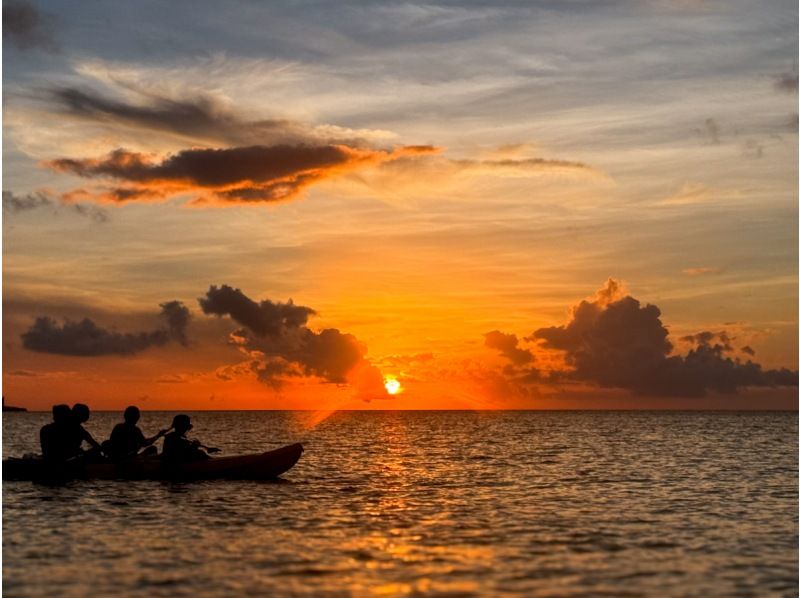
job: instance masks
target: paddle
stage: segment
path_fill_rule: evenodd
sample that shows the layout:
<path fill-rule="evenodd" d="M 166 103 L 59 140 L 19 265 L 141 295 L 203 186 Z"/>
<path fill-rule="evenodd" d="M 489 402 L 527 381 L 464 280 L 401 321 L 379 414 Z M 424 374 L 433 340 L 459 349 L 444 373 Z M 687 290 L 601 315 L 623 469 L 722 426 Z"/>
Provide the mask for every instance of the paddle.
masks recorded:
<path fill-rule="evenodd" d="M 192 445 L 196 447 L 201 448 L 205 450 L 209 453 L 216 453 L 221 452 L 221 449 L 214 447 L 209 447 L 205 445 L 204 445 L 197 440 L 191 440 Z"/>

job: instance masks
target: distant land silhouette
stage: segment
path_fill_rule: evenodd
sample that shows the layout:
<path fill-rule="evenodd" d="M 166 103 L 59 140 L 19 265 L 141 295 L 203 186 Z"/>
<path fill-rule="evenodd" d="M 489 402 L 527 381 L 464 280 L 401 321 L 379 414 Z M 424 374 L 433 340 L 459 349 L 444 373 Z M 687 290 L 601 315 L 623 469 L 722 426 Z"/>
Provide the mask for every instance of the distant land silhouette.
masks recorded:
<path fill-rule="evenodd" d="M 27 412 L 27 409 L 23 407 L 11 406 L 7 406 L 5 403 L 5 398 L 3 395 L 2 400 L 2 412 Z"/>

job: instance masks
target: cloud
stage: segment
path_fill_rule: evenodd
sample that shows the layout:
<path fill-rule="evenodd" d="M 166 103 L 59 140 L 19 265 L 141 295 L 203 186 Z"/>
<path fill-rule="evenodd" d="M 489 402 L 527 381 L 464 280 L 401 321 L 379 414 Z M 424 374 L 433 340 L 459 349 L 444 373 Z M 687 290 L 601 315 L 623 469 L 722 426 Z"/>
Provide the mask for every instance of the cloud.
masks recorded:
<path fill-rule="evenodd" d="M 158 199 L 187 192 L 199 192 L 219 203 L 271 202 L 295 198 L 308 186 L 335 175 L 409 155 L 433 154 L 437 149 L 430 146 L 405 146 L 389 150 L 360 149 L 342 145 L 283 145 L 269 146 L 253 146 L 216 149 L 188 149 L 168 156 L 159 161 L 144 154 L 119 149 L 100 159 L 57 159 L 45 163 L 52 169 L 91 179 L 109 179 L 123 183 L 109 194 L 97 197 L 119 202 L 146 199 Z"/>
<path fill-rule="evenodd" d="M 380 362 L 390 367 L 406 367 L 410 365 L 429 362 L 435 358 L 432 352 L 425 352 L 424 353 L 420 353 L 404 355 L 391 355 L 385 356 L 380 359 Z"/>
<path fill-rule="evenodd" d="M 307 327 L 308 317 L 317 313 L 312 309 L 289 302 L 284 303 L 267 300 L 255 301 L 246 296 L 241 290 L 225 285 L 210 287 L 205 297 L 199 299 L 200 308 L 208 315 L 227 316 L 244 327 L 231 332 L 229 342 L 250 358 L 246 364 L 240 364 L 218 371 L 217 376 L 222 379 L 229 379 L 244 373 L 250 373 L 263 383 L 276 388 L 280 387 L 285 379 L 299 377 L 316 377 L 328 382 L 342 384 L 358 382 L 353 375 L 358 372 L 358 379 L 370 380 L 370 386 L 375 390 L 374 379 L 383 379 L 377 369 L 365 360 L 366 347 L 352 335 L 330 328 L 315 332 Z M 386 393 L 381 383 L 380 395 Z"/>
<path fill-rule="evenodd" d="M 137 129 L 173 134 L 203 142 L 236 146 L 292 144 L 366 146 L 368 139 L 385 139 L 392 136 L 390 132 L 364 129 L 352 129 L 330 125 L 313 125 L 290 119 L 248 119 L 237 113 L 222 99 L 193 92 L 191 99 L 170 97 L 154 91 L 140 88 L 135 85 L 125 85 L 125 91 L 138 98 L 138 102 L 108 97 L 90 88 L 58 87 L 50 90 L 51 97 L 63 113 L 82 119 L 114 126 L 119 125 Z"/>
<path fill-rule="evenodd" d="M 184 384 L 192 382 L 196 375 L 179 373 L 177 374 L 166 374 L 161 376 L 154 381 L 158 384 Z"/>
<path fill-rule="evenodd" d="M 674 355 L 668 331 L 661 321 L 661 311 L 654 305 L 644 305 L 624 292 L 617 281 L 610 279 L 593 298 L 582 301 L 572 309 L 570 320 L 565 325 L 540 328 L 525 340 L 539 343 L 539 350 L 559 352 L 563 357 L 566 369 L 551 371 L 548 380 L 552 382 L 582 382 L 606 388 L 627 389 L 638 395 L 653 396 L 700 397 L 710 392 L 732 394 L 745 387 L 797 386 L 799 373 L 787 369 L 765 370 L 757 363 L 728 357 L 734 350 L 731 338 L 724 332 L 703 331 L 680 339 L 693 345 L 686 355 Z M 540 372 L 532 369 L 527 373 L 532 382 L 540 378 Z"/>
<path fill-rule="evenodd" d="M 410 154 L 399 159 L 385 162 L 376 174 L 389 177 L 392 181 L 418 177 L 434 181 L 438 184 L 448 180 L 462 181 L 465 176 L 498 176 L 506 178 L 524 178 L 550 175 L 573 174 L 583 176 L 607 178 L 606 174 L 582 162 L 534 157 L 491 159 L 454 159 L 443 156 L 435 156 L 415 154 Z"/>
<path fill-rule="evenodd" d="M 15 214 L 43 208 L 48 208 L 57 213 L 65 211 L 85 217 L 99 223 L 107 222 L 109 218 L 108 212 L 96 206 L 66 201 L 59 202 L 50 198 L 45 192 L 39 191 L 19 196 L 10 191 L 2 191 L 2 205 L 4 214 Z"/>
<path fill-rule="evenodd" d="M 11 41 L 19 50 L 40 49 L 54 51 L 56 47 L 52 33 L 52 20 L 49 16 L 42 13 L 32 4 L 23 0 L 6 0 L 3 4 L 2 13 L 3 29 L 3 39 Z"/>
<path fill-rule="evenodd" d="M 279 336 L 286 328 L 298 328 L 306 324 L 309 316 L 317 314 L 312 308 L 296 305 L 290 300 L 286 303 L 274 303 L 268 300 L 257 302 L 252 300 L 239 290 L 226 285 L 216 286 L 212 285 L 207 292 L 205 297 L 198 300 L 204 314 L 223 316 L 228 315 L 235 321 L 260 337 L 268 336 Z"/>
<path fill-rule="evenodd" d="M 774 83 L 776 89 L 783 92 L 792 93 L 796 93 L 798 90 L 798 71 L 791 71 L 780 74 L 776 77 Z"/>
<path fill-rule="evenodd" d="M 528 349 L 518 348 L 519 340 L 516 335 L 503 333 L 499 331 L 495 330 L 484 334 L 485 346 L 496 349 L 513 364 L 517 366 L 524 365 L 534 360 L 533 355 Z"/>
<path fill-rule="evenodd" d="M 707 118 L 704 122 L 704 126 L 701 128 L 695 128 L 694 132 L 700 136 L 706 143 L 716 145 L 720 143 L 720 127 L 714 118 Z"/>
<path fill-rule="evenodd" d="M 160 315 L 166 322 L 166 327 L 144 332 L 124 333 L 106 329 L 87 318 L 77 322 L 68 320 L 60 325 L 51 317 L 38 317 L 30 328 L 21 335 L 23 347 L 31 351 L 74 356 L 133 355 L 155 346 L 162 346 L 173 340 L 186 346 L 187 342 L 185 331 L 189 320 L 189 312 L 187 307 L 177 300 L 159 304 L 162 309 Z"/>
<path fill-rule="evenodd" d="M 686 275 L 692 277 L 700 276 L 719 273 L 721 269 L 714 267 L 702 267 L 687 268 L 682 270 L 681 272 Z"/>
<path fill-rule="evenodd" d="M 10 191 L 3 191 L 2 196 L 2 202 L 4 211 L 14 213 L 28 211 L 43 207 L 52 207 L 53 203 L 51 199 L 41 192 L 33 193 L 22 196 L 15 195 Z"/>
<path fill-rule="evenodd" d="M 708 346 L 717 339 L 719 342 L 719 348 L 720 352 L 730 352 L 734 350 L 731 344 L 732 339 L 727 334 L 725 331 L 715 333 L 708 331 L 703 331 L 692 335 L 688 335 L 680 338 L 681 341 L 690 343 L 699 347 Z"/>
<path fill-rule="evenodd" d="M 599 173 L 595 168 L 580 162 L 535 157 L 531 158 L 488 160 L 473 160 L 469 159 L 449 160 L 459 170 L 481 174 L 500 174 L 506 176 L 527 176 L 532 173 L 547 172 L 551 173 L 576 171 L 586 173 Z"/>
<path fill-rule="evenodd" d="M 186 336 L 186 330 L 188 326 L 191 315 L 187 307 L 180 301 L 174 300 L 160 304 L 162 310 L 161 315 L 166 321 L 171 338 L 183 346 L 188 346 L 188 340 Z"/>
<path fill-rule="evenodd" d="M 10 376 L 27 377 L 38 377 L 41 375 L 36 372 L 28 370 L 12 370 L 6 374 Z"/>

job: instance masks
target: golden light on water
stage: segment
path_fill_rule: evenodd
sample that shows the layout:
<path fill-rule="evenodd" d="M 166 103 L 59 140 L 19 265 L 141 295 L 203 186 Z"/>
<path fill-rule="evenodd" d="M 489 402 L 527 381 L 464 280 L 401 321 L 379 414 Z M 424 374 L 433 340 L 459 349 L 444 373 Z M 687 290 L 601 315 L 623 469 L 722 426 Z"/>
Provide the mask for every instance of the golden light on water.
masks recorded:
<path fill-rule="evenodd" d="M 402 391 L 402 387 L 399 381 L 395 378 L 390 376 L 385 378 L 385 387 L 387 392 L 391 395 L 395 395 Z"/>

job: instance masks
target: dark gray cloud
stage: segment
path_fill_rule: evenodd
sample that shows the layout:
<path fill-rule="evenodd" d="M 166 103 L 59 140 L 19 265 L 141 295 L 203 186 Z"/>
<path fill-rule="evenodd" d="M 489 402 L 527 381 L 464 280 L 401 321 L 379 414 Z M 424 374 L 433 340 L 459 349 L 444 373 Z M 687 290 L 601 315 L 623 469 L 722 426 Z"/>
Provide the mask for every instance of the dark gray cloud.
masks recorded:
<path fill-rule="evenodd" d="M 4 211 L 14 213 L 28 211 L 44 207 L 53 207 L 53 202 L 46 194 L 39 192 L 27 194 L 22 196 L 16 195 L 10 191 L 3 191 L 2 196 L 2 206 Z"/>
<path fill-rule="evenodd" d="M 775 87 L 777 90 L 789 93 L 796 93 L 798 90 L 798 71 L 792 71 L 778 75 L 775 80 Z"/>
<path fill-rule="evenodd" d="M 336 127 L 315 126 L 288 119 L 266 119 L 250 120 L 243 117 L 217 99 L 207 96 L 177 99 L 135 89 L 127 90 L 139 93 L 141 103 L 110 98 L 90 88 L 60 87 L 51 90 L 51 96 L 61 110 L 72 116 L 113 125 L 122 125 L 134 128 L 175 134 L 203 141 L 238 146 L 261 144 L 342 144 L 350 146 L 365 146 L 366 142 L 359 138 L 358 132 Z"/>
<path fill-rule="evenodd" d="M 171 301 L 159 305 L 162 309 L 160 316 L 166 320 L 166 327 L 144 332 L 124 333 L 106 329 L 87 318 L 80 321 L 66 321 L 62 324 L 47 316 L 38 317 L 30 328 L 21 335 L 23 347 L 32 351 L 63 355 L 77 356 L 130 355 L 141 352 L 151 347 L 162 346 L 172 341 L 187 345 L 186 330 L 189 320 L 189 309 L 179 301 Z"/>
<path fill-rule="evenodd" d="M 733 339 L 725 332 L 704 331 L 679 339 L 693 346 L 686 355 L 674 355 L 667 328 L 662 323 L 660 310 L 654 305 L 643 305 L 632 296 L 622 296 L 620 285 L 611 278 L 592 300 L 583 300 L 573 308 L 570 321 L 563 325 L 540 328 L 524 340 L 538 343 L 542 349 L 561 352 L 568 369 L 553 371 L 546 375 L 534 368 L 508 367 L 505 375 L 519 383 L 543 381 L 556 382 L 578 381 L 603 387 L 627 389 L 640 396 L 702 397 L 709 392 L 731 394 L 748 387 L 798 386 L 798 372 L 786 369 L 764 370 L 759 364 L 730 357 L 736 350 L 732 343 Z M 517 336 L 498 333 L 487 338 L 487 345 L 500 349 L 517 367 L 522 356 L 515 354 Z M 749 347 L 743 347 L 741 351 L 752 356 L 755 352 Z"/>
<path fill-rule="evenodd" d="M 286 303 L 274 303 L 268 300 L 257 302 L 250 299 L 242 291 L 223 284 L 218 287 L 212 285 L 207 292 L 205 297 L 198 300 L 202 310 L 205 314 L 221 316 L 228 315 L 235 321 L 248 329 L 257 336 L 278 336 L 288 328 L 298 328 L 303 326 L 307 323 L 309 316 L 317 314 L 314 310 L 307 307 L 296 305 L 290 300 Z"/>
<path fill-rule="evenodd" d="M 499 331 L 495 330 L 484 334 L 485 346 L 496 349 L 513 364 L 517 366 L 521 366 L 533 361 L 533 355 L 530 350 L 519 348 L 519 340 L 516 335 L 503 333 Z"/>
<path fill-rule="evenodd" d="M 6 0 L 2 6 L 3 38 L 22 50 L 39 49 L 54 51 L 56 47 L 53 35 L 53 22 L 51 17 L 40 12 L 32 3 L 21 0 Z"/>
<path fill-rule="evenodd" d="M 198 299 L 203 313 L 229 317 L 244 327 L 231 333 L 231 342 L 253 358 L 249 367 L 259 380 L 272 386 L 279 386 L 283 378 L 306 376 L 315 376 L 334 383 L 346 383 L 350 372 L 358 366 L 365 364 L 366 347 L 353 336 L 332 328 L 315 332 L 306 327 L 308 317 L 316 313 L 313 309 L 296 305 L 291 302 L 283 303 L 264 300 L 257 302 L 249 298 L 241 291 L 227 285 L 211 286 L 205 297 Z"/>
<path fill-rule="evenodd" d="M 152 196 L 157 197 L 189 191 L 204 192 L 223 202 L 271 202 L 295 197 L 309 185 L 347 170 L 405 156 L 431 153 L 437 150 L 430 146 L 406 146 L 390 151 L 358 149 L 342 145 L 284 145 L 268 146 L 255 146 L 214 149 L 194 149 L 184 150 L 167 157 L 160 162 L 153 162 L 148 155 L 119 149 L 100 159 L 59 159 L 50 161 L 45 164 L 56 170 L 92 179 L 109 179 L 121 182 L 129 186 L 113 190 L 105 199 L 121 202 Z"/>
<path fill-rule="evenodd" d="M 688 335 L 680 338 L 681 341 L 700 346 L 704 346 L 719 345 L 720 351 L 725 352 L 730 352 L 734 350 L 731 344 L 732 340 L 725 331 L 718 332 L 716 333 L 708 331 L 702 331 L 693 335 Z"/>
<path fill-rule="evenodd" d="M 60 202 L 52 199 L 46 194 L 42 192 L 36 192 L 23 195 L 17 195 L 10 191 L 2 191 L 2 206 L 4 214 L 15 214 L 45 208 L 57 213 L 68 212 L 82 216 L 99 223 L 109 221 L 108 211 L 96 206 L 73 202 Z"/>
<path fill-rule="evenodd" d="M 169 333 L 171 338 L 183 346 L 188 346 L 188 341 L 186 332 L 191 316 L 189 309 L 180 301 L 174 300 L 160 304 L 162 310 L 161 315 L 166 321 Z"/>

